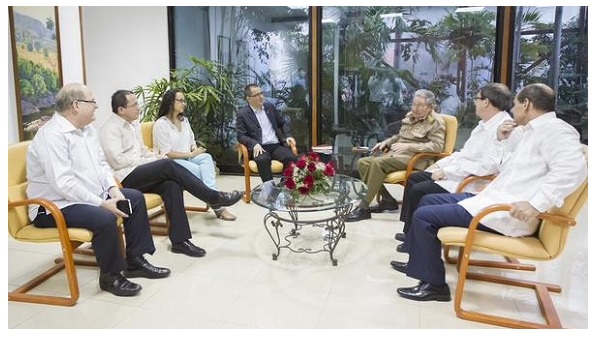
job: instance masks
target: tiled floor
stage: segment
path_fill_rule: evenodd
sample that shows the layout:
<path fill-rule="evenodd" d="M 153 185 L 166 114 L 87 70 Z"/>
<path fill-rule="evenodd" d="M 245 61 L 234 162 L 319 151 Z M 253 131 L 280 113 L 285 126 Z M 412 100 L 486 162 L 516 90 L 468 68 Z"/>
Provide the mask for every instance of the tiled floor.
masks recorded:
<path fill-rule="evenodd" d="M 393 237 L 402 224 L 396 220 L 399 214 L 374 214 L 372 220 L 347 224 L 347 238 L 341 240 L 335 253 L 339 266 L 333 267 L 327 254 L 296 254 L 284 249 L 276 262 L 271 259 L 274 247 L 263 226 L 264 208 L 240 202 L 229 209 L 240 218 L 233 223 L 216 219 L 212 212 L 190 214 L 194 242 L 207 250 L 207 256 L 198 259 L 171 253 L 167 237 L 154 236 L 157 252 L 148 259 L 154 264 L 171 268 L 172 276 L 160 280 L 134 279 L 144 287 L 138 296 L 131 298 L 116 297 L 99 289 L 97 268 L 78 267 L 77 271 L 82 295 L 75 307 L 64 307 L 8 302 L 8 328 L 216 328 L 242 329 L 249 328 L 367 328 L 373 329 L 424 328 L 497 328 L 492 326 L 459 319 L 455 315 L 452 302 L 417 302 L 400 298 L 396 293 L 396 287 L 413 285 L 417 282 L 391 269 L 388 262 L 394 259 L 405 260 L 407 256 L 395 252 L 396 242 Z M 587 207 L 580 215 L 578 224 L 571 233 L 569 243 L 561 257 L 551 263 L 537 263 L 537 273 L 518 273 L 531 279 L 539 275 L 547 282 L 562 285 L 563 293 L 552 295 L 564 326 L 568 328 L 588 328 L 588 246 Z M 470 294 L 464 299 L 469 308 L 482 307 L 495 313 L 504 312 L 519 317 L 541 321 L 541 315 L 535 304 L 535 295 L 530 291 L 471 281 Z M 12 289 L 33 271 L 48 267 L 59 253 L 57 245 L 23 244 L 8 238 L 8 288 Z M 66 293 L 64 273 L 39 286 L 39 292 Z M 218 182 L 222 191 L 242 187 L 242 176 L 220 176 Z M 450 265 L 446 270 L 449 285 L 454 292 L 457 271 Z M 196 199 L 187 195 L 188 204 L 199 204 Z M 321 240 L 321 232 L 314 232 L 313 241 Z M 254 187 L 260 178 L 253 178 Z"/>

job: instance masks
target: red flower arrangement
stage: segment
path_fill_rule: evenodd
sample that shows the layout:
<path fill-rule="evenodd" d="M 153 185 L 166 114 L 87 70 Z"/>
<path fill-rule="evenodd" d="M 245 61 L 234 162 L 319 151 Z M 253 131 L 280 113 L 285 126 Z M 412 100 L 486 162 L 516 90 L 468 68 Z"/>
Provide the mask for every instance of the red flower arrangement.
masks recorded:
<path fill-rule="evenodd" d="M 332 183 L 332 178 L 335 174 L 335 168 L 332 162 L 326 163 L 321 162 L 318 153 L 311 152 L 306 155 L 302 155 L 296 163 L 290 163 L 282 174 L 285 178 L 285 187 L 296 195 L 304 195 L 324 192 L 330 188 Z"/>

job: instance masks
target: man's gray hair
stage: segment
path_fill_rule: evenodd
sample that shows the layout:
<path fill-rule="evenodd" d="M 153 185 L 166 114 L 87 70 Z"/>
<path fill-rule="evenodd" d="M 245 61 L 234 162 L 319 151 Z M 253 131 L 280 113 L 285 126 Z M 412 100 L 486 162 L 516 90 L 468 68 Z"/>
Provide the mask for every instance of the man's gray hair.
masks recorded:
<path fill-rule="evenodd" d="M 436 98 L 434 93 L 426 89 L 420 89 L 414 92 L 414 98 L 417 97 L 423 98 L 426 104 L 430 106 L 434 109 L 436 108 Z"/>
<path fill-rule="evenodd" d="M 86 85 L 79 83 L 69 83 L 62 87 L 59 91 L 56 96 L 56 102 L 55 106 L 57 112 L 62 113 L 68 110 L 74 101 L 85 99 L 85 93 Z"/>

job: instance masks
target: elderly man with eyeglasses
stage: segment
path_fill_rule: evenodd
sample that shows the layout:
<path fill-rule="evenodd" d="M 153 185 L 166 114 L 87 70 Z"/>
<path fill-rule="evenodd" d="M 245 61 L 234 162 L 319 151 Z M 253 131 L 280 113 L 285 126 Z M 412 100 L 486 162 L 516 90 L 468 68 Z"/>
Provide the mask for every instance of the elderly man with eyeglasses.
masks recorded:
<path fill-rule="evenodd" d="M 434 110 L 436 106 L 435 96 L 430 90 L 420 89 L 415 92 L 411 110 L 402 121 L 402 125 L 399 133 L 377 144 L 371 150 L 375 153 L 386 151 L 382 156 L 371 156 L 359 159 L 358 164 L 358 170 L 362 181 L 366 183 L 368 188 L 368 194 L 353 211 L 345 217 L 345 222 L 354 222 L 371 218 L 371 213 L 398 210 L 398 203 L 390 194 L 383 185 L 384 180 L 387 174 L 396 171 L 405 170 L 412 157 L 421 152 L 428 152 L 437 153 L 442 151 L 445 138 L 445 125 L 443 120 Z M 423 160 L 417 164 L 416 168 L 422 170 L 431 164 L 428 160 Z M 379 192 L 382 200 L 377 205 L 370 207 L 370 203 Z"/>

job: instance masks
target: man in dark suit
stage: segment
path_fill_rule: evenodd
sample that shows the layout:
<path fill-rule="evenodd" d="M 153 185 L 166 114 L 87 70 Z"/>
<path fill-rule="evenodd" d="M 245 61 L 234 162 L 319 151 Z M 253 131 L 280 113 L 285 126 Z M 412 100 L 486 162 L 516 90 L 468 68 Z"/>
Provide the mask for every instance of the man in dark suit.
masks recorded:
<path fill-rule="evenodd" d="M 265 101 L 261 88 L 255 84 L 249 84 L 244 90 L 248 105 L 240 109 L 237 114 L 236 123 L 237 138 L 238 142 L 247 146 L 251 159 L 256 162 L 260 176 L 263 182 L 269 181 L 273 179 L 271 168 L 271 162 L 273 159 L 282 162 L 285 167 L 291 162 L 298 160 L 288 145 L 296 146 L 296 140 L 291 136 L 289 127 L 285 122 L 279 111 L 277 111 L 274 105 Z"/>

